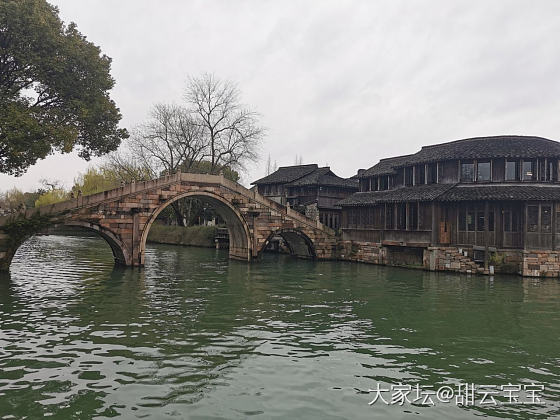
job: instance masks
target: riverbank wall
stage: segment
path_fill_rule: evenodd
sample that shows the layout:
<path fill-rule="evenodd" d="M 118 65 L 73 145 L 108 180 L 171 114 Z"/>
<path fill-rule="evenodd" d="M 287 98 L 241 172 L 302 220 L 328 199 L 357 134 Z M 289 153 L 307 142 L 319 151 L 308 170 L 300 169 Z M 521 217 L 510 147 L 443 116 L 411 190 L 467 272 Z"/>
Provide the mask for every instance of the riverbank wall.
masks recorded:
<path fill-rule="evenodd" d="M 487 268 L 479 261 L 475 261 L 475 250 L 471 248 L 464 248 L 452 246 L 417 247 L 384 245 L 379 243 L 350 241 L 340 241 L 338 247 L 340 260 L 401 267 L 421 269 L 432 271 L 443 271 L 460 273 L 489 275 L 493 273 L 510 274 L 516 274 L 526 277 L 537 277 L 560 278 L 560 251 L 555 251 L 492 249 Z"/>

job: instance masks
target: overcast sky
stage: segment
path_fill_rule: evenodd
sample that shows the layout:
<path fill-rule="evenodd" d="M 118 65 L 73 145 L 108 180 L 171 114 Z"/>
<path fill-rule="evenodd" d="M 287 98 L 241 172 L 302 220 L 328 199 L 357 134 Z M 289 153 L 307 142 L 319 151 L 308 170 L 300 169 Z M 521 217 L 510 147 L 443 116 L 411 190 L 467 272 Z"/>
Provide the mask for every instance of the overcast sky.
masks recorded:
<path fill-rule="evenodd" d="M 76 21 L 79 30 L 113 59 L 112 74 L 117 83 L 111 95 L 123 114 L 122 126 L 131 128 L 145 119 L 151 105 L 158 102 L 181 102 L 187 76 L 207 72 L 238 83 L 244 103 L 261 114 L 267 133 L 262 149 L 262 163 L 250 167 L 243 179 L 244 185 L 264 175 L 267 155 L 280 166 L 294 164 L 296 154 L 302 156 L 304 163 L 328 164 L 337 175 L 349 177 L 359 169 L 373 166 L 380 158 L 416 152 L 421 146 L 475 136 L 506 134 L 529 134 L 560 140 L 560 1 L 451 1 L 447 0 L 281 1 L 89 0 L 53 0 L 65 22 Z M 60 179 L 70 188 L 75 176 L 90 164 L 72 155 L 48 157 L 19 178 L 0 175 L 0 191 L 15 186 L 25 189 L 35 189 L 40 178 Z"/>

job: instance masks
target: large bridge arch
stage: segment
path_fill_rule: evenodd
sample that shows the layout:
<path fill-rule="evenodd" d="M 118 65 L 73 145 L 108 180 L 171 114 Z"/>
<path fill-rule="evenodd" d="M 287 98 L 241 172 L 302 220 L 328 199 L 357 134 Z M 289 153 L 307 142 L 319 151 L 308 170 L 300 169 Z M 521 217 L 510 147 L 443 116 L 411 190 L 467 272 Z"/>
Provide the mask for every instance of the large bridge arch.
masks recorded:
<path fill-rule="evenodd" d="M 229 234 L 229 250 L 230 258 L 239 259 L 247 261 L 251 261 L 252 244 L 250 232 L 247 222 L 239 211 L 229 202 L 219 195 L 213 192 L 200 190 L 196 191 L 191 191 L 180 194 L 167 200 L 154 210 L 143 228 L 140 244 L 140 256 L 141 264 L 144 264 L 146 244 L 149 231 L 152 225 L 162 211 L 174 202 L 186 198 L 198 199 L 211 205 L 226 223 Z"/>

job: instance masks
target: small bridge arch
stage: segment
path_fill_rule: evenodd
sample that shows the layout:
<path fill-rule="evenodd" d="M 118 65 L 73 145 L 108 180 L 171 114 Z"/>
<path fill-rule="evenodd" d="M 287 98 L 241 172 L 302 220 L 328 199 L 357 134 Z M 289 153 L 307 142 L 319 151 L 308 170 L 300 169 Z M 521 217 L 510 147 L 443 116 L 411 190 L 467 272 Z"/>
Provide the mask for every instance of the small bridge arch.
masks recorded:
<path fill-rule="evenodd" d="M 283 239 L 291 254 L 303 258 L 308 258 L 313 259 L 317 256 L 313 242 L 301 229 L 286 228 L 288 229 L 281 229 L 271 232 L 259 251 L 259 255 L 262 255 L 271 241 L 276 237 L 280 237 Z"/>
<path fill-rule="evenodd" d="M 126 247 L 115 234 L 99 225 L 88 222 L 68 220 L 50 224 L 49 226 L 19 237 L 16 241 L 10 241 L 10 247 L 0 246 L 0 257 L 5 257 L 0 259 L 0 269 L 2 269 L 2 262 L 9 266 L 18 249 L 28 240 L 37 233 L 56 233 L 56 230 L 65 227 L 79 228 L 89 232 L 93 232 L 108 244 L 114 257 L 116 263 L 123 265 L 132 265 L 132 258 Z M 5 252 L 4 256 L 1 252 Z"/>
<path fill-rule="evenodd" d="M 132 257 L 120 239 L 111 231 L 102 227 L 101 225 L 95 224 L 85 221 L 76 221 L 70 220 L 62 223 L 53 225 L 56 228 L 61 226 L 76 227 L 95 232 L 99 236 L 105 240 L 110 247 L 116 263 L 123 265 L 132 265 Z"/>

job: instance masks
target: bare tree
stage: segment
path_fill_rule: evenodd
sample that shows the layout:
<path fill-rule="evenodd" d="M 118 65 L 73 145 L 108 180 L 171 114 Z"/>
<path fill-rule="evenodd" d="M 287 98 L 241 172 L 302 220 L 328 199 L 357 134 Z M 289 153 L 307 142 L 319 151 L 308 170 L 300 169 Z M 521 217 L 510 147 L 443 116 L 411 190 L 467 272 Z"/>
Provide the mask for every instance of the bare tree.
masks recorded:
<path fill-rule="evenodd" d="M 147 170 L 153 179 L 165 173 L 173 174 L 179 170 L 186 172 L 198 172 L 202 170 L 215 174 L 222 170 L 230 170 L 243 169 L 248 162 L 256 160 L 258 147 L 263 135 L 263 129 L 258 125 L 257 114 L 248 110 L 239 103 L 239 91 L 232 82 L 216 80 L 213 76 L 205 74 L 199 78 L 190 78 L 185 96 L 186 104 L 182 106 L 159 104 L 153 106 L 148 120 L 134 129 L 128 143 L 128 153 L 113 154 L 108 160 L 111 166 L 118 168 L 118 172 L 134 176 L 143 175 Z M 191 199 L 188 204 L 177 201 L 171 204 L 179 225 L 184 226 L 194 211 Z"/>
<path fill-rule="evenodd" d="M 128 142 L 129 154 L 122 153 L 111 155 L 108 160 L 112 167 L 118 169 L 118 173 L 134 179 L 149 172 L 149 178 L 156 178 L 165 173 L 172 174 L 180 170 L 187 172 L 196 167 L 207 157 L 207 147 L 199 125 L 193 121 L 190 111 L 183 107 L 165 104 L 155 104 L 152 109 L 148 121 L 138 126 L 133 130 L 131 138 Z M 175 202 L 171 204 L 179 225 L 184 227 L 186 218 L 185 213 L 189 214 L 190 204 L 186 210 L 181 202 Z"/>
<path fill-rule="evenodd" d="M 269 175 L 274 172 L 277 171 L 278 167 L 277 165 L 277 161 L 275 160 L 273 164 L 272 163 L 270 154 L 269 154 L 267 159 L 266 168 L 266 175 Z"/>
<path fill-rule="evenodd" d="M 45 178 L 43 178 L 39 180 L 40 184 L 44 187 L 45 190 L 50 191 L 58 190 L 63 189 L 63 183 L 59 180 L 53 180 Z"/>
<path fill-rule="evenodd" d="M 152 173 L 152 177 L 160 176 L 162 172 L 174 173 L 179 169 L 186 171 L 203 160 L 206 156 L 207 147 L 200 133 L 200 128 L 192 119 L 189 112 L 185 108 L 177 106 L 164 104 L 156 104 L 152 109 L 149 120 L 145 123 L 136 127 L 133 131 L 129 144 L 132 158 L 140 163 L 143 167 L 148 168 Z"/>
<path fill-rule="evenodd" d="M 209 74 L 204 74 L 200 77 L 190 77 L 184 97 L 198 127 L 208 149 L 208 157 L 211 163 L 211 173 L 216 173 L 220 167 L 228 167 L 234 169 L 245 169 L 246 163 L 257 160 L 258 154 L 258 148 L 264 135 L 264 129 L 258 124 L 258 114 L 249 110 L 240 103 L 240 94 L 235 84 L 229 81 L 222 81 Z"/>
<path fill-rule="evenodd" d="M 152 169 L 142 164 L 133 155 L 120 152 L 116 152 L 107 156 L 104 163 L 100 168 L 103 172 L 108 173 L 112 179 L 119 183 L 128 183 L 134 181 L 146 181 L 151 179 L 154 177 Z"/>

